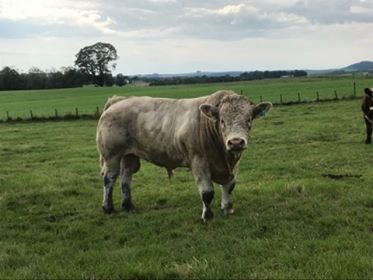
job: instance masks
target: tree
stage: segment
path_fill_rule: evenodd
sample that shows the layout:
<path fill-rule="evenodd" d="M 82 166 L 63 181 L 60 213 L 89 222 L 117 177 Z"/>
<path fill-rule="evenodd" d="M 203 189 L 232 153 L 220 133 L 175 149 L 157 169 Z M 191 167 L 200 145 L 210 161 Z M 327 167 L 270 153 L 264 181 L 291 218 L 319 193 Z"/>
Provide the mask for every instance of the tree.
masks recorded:
<path fill-rule="evenodd" d="M 115 69 L 116 64 L 112 62 L 118 59 L 117 51 L 113 45 L 106 43 L 98 42 L 96 44 L 82 48 L 76 55 L 76 59 L 75 64 L 80 70 L 83 73 L 90 75 L 93 83 L 99 86 L 104 86 L 105 82 L 105 78 L 109 74 L 111 75 L 109 68 Z"/>
<path fill-rule="evenodd" d="M 124 84 L 125 86 L 127 82 L 126 81 L 126 77 L 122 74 L 120 73 L 116 75 L 115 80 L 115 84 L 120 87 L 124 86 Z"/>
<path fill-rule="evenodd" d="M 37 67 L 33 67 L 29 69 L 27 76 L 27 87 L 30 89 L 43 89 L 47 88 L 47 74 L 38 68 Z"/>
<path fill-rule="evenodd" d="M 24 87 L 25 82 L 21 75 L 15 69 L 6 66 L 1 70 L 0 71 L 0 90 L 11 90 L 22 89 L 22 87 Z"/>

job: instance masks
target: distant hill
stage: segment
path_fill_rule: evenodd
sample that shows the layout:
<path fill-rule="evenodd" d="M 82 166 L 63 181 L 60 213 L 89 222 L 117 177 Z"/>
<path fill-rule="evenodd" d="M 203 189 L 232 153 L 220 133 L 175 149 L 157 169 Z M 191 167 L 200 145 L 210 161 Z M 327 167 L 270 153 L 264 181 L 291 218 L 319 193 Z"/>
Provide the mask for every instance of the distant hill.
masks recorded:
<path fill-rule="evenodd" d="M 362 62 L 355 63 L 345 67 L 333 69 L 313 70 L 306 70 L 309 75 L 338 75 L 349 74 L 357 72 L 369 72 L 373 71 L 373 62 L 371 61 L 360 61 Z"/>
<path fill-rule="evenodd" d="M 349 65 L 349 66 L 342 68 L 343 70 L 348 71 L 363 71 L 361 72 L 368 71 L 372 71 L 373 69 L 373 62 L 371 61 L 361 61 L 361 62 Z"/>

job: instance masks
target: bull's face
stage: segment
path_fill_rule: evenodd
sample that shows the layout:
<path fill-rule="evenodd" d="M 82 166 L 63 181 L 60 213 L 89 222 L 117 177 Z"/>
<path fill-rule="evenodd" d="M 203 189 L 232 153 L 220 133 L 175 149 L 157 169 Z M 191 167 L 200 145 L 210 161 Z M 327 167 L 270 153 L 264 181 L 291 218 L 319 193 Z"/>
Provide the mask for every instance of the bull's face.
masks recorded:
<path fill-rule="evenodd" d="M 270 102 L 264 102 L 257 105 L 250 102 L 246 97 L 237 95 L 231 95 L 223 98 L 218 107 L 208 104 L 201 104 L 200 109 L 204 116 L 219 123 L 219 128 L 226 150 L 236 153 L 242 152 L 246 148 L 250 134 L 252 123 L 254 119 L 263 115 L 271 109 L 272 105 Z"/>

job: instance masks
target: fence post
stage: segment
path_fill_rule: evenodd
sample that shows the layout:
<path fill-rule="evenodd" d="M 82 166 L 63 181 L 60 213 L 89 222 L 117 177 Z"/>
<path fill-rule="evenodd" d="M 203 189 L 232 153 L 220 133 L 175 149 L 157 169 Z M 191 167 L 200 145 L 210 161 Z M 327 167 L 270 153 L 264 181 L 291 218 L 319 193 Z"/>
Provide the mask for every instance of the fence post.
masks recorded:
<path fill-rule="evenodd" d="M 9 113 L 10 112 L 6 111 L 7 119 L 8 122 L 10 119 Z"/>
<path fill-rule="evenodd" d="M 33 118 L 33 113 L 31 109 L 30 111 L 30 116 L 32 120 Z"/>
<path fill-rule="evenodd" d="M 354 98 L 355 96 L 356 98 L 356 83 L 354 80 L 353 85 Z"/>
<path fill-rule="evenodd" d="M 260 96 L 260 102 L 264 101 L 263 100 L 262 96 Z"/>
<path fill-rule="evenodd" d="M 335 98 L 336 99 L 338 99 L 337 90 L 334 90 Z"/>
<path fill-rule="evenodd" d="M 316 95 L 316 101 L 317 101 L 321 100 L 319 98 L 319 92 L 317 90 Z"/>
<path fill-rule="evenodd" d="M 281 93 L 280 96 L 280 103 L 283 104 L 283 98 Z"/>
<path fill-rule="evenodd" d="M 96 110 L 96 115 L 99 116 L 100 115 L 99 108 L 97 105 Z"/>
<path fill-rule="evenodd" d="M 302 102 L 301 101 L 300 91 L 299 93 L 298 91 L 298 103 Z"/>
<path fill-rule="evenodd" d="M 56 118 L 58 118 L 58 113 L 57 109 L 54 109 L 55 117 Z"/>
<path fill-rule="evenodd" d="M 240 95 L 243 95 L 243 90 L 241 88 L 240 93 Z"/>
<path fill-rule="evenodd" d="M 75 108 L 75 112 L 76 118 L 79 118 L 79 115 L 78 108 Z"/>

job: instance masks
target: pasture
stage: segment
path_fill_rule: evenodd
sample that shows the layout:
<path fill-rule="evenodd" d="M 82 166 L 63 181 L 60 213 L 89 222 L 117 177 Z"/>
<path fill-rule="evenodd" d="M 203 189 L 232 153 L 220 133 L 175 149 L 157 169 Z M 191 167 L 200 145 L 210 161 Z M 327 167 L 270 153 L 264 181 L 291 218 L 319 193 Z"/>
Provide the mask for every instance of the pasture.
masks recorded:
<path fill-rule="evenodd" d="M 225 89 L 230 89 L 240 93 L 241 91 L 255 102 L 259 101 L 261 96 L 264 99 L 276 103 L 280 103 L 280 96 L 281 94 L 284 102 L 297 101 L 299 92 L 301 100 L 309 101 L 316 99 L 316 92 L 318 92 L 320 99 L 330 98 L 334 98 L 336 90 L 339 98 L 353 95 L 353 82 L 356 81 L 356 88 L 358 96 L 362 95 L 364 87 L 371 87 L 373 83 L 373 77 L 355 76 L 357 77 L 312 78 L 280 79 L 226 83 L 200 84 L 152 87 L 142 87 L 126 86 L 122 88 L 115 87 L 109 88 L 86 87 L 73 89 L 39 90 L 29 91 L 6 91 L 0 92 L 0 120 L 4 120 L 7 118 L 6 111 L 11 118 L 29 118 L 31 109 L 34 116 L 53 116 L 56 110 L 59 115 L 63 115 L 69 113 L 75 114 L 75 108 L 78 108 L 80 114 L 94 114 L 97 106 L 101 110 L 108 97 L 115 95 L 130 95 L 137 96 L 146 95 L 156 97 L 185 98 L 191 98 L 210 94 L 216 90 Z"/>
<path fill-rule="evenodd" d="M 112 215 L 104 215 L 101 209 L 102 181 L 99 175 L 98 155 L 95 146 L 95 121 L 68 121 L 33 123 L 0 123 L 0 226 L 0 278 L 51 278 L 55 279 L 78 278 L 104 279 L 125 278 L 200 278 L 204 279 L 273 278 L 299 279 L 303 278 L 366 279 L 372 277 L 373 241 L 373 183 L 372 146 L 363 144 L 365 133 L 358 100 L 275 107 L 268 116 L 255 122 L 251 142 L 243 157 L 234 196 L 235 215 L 227 217 L 219 213 L 220 197 L 219 186 L 215 186 L 216 195 L 213 202 L 214 220 L 207 224 L 200 224 L 201 202 L 191 174 L 185 169 L 177 169 L 171 181 L 167 177 L 166 170 L 144 162 L 133 180 L 133 201 L 136 207 L 135 213 L 128 214 L 118 211 Z M 66 108 L 80 104 L 90 106 L 103 105 L 107 96 L 116 93 L 94 88 L 92 100 L 85 88 L 77 91 L 55 91 L 51 93 L 1 93 L 0 109 L 12 107 L 20 112 L 29 105 L 38 106 L 43 114 L 56 105 Z M 174 97 L 184 89 L 184 95 L 193 96 L 209 93 L 222 86 L 214 84 L 188 87 L 167 87 L 136 89 L 124 88 L 125 93 L 133 91 L 140 95 L 150 90 L 157 96 L 163 96 L 163 89 Z M 274 81 L 268 85 L 257 85 L 270 96 L 270 92 L 277 93 Z M 118 184 L 114 190 L 115 208 L 120 209 L 120 192 Z"/>

